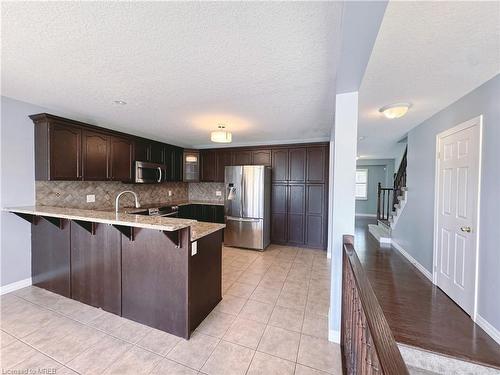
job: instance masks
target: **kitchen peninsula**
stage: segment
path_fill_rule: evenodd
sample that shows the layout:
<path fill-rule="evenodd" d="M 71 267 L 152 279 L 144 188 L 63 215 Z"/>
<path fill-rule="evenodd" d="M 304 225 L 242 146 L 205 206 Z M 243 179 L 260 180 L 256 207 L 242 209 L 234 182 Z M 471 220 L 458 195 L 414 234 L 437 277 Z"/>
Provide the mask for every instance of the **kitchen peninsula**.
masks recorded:
<path fill-rule="evenodd" d="M 221 271 L 222 231 L 224 224 L 200 222 L 195 220 L 146 216 L 127 213 L 44 206 L 30 206 L 5 209 L 32 223 L 32 281 L 34 285 L 64 296 L 187 339 L 193 331 L 217 304 L 221 299 Z"/>

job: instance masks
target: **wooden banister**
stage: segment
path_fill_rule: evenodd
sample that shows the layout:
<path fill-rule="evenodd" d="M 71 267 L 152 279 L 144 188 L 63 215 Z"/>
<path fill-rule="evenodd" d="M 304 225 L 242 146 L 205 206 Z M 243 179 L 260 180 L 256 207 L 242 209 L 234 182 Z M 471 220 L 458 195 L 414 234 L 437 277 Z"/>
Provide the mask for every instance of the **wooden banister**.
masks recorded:
<path fill-rule="evenodd" d="M 347 374 L 365 375 L 404 375 L 409 373 L 382 310 L 354 249 L 353 236 L 343 236 L 342 308 L 341 341 L 344 365 Z"/>
<path fill-rule="evenodd" d="M 377 204 L 377 219 L 380 220 L 388 221 L 392 212 L 393 206 L 391 207 L 394 203 L 394 188 L 383 188 L 380 182 L 378 183 Z"/>

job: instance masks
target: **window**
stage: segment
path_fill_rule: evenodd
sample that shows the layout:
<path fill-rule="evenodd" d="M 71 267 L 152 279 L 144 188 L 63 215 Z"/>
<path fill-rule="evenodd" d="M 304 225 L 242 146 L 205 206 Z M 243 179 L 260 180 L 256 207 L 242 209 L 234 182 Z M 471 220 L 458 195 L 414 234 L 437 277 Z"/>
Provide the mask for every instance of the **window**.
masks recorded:
<path fill-rule="evenodd" d="M 358 200 L 366 200 L 368 199 L 367 195 L 368 183 L 368 170 L 366 169 L 358 169 L 357 168 L 356 173 L 355 197 Z"/>

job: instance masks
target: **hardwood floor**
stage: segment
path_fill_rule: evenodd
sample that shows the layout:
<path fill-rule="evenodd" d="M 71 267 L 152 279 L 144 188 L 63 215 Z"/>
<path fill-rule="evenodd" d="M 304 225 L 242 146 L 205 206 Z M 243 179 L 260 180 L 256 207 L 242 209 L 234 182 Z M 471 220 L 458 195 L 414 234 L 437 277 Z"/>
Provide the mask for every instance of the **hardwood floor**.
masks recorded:
<path fill-rule="evenodd" d="M 368 224 L 376 223 L 376 220 L 367 218 L 356 218 L 355 249 L 362 264 L 397 342 L 500 369 L 500 346 L 477 325 L 472 321 L 468 315 L 443 292 L 435 286 L 424 276 L 394 248 L 388 247 L 380 247 L 378 243 L 368 232 Z"/>

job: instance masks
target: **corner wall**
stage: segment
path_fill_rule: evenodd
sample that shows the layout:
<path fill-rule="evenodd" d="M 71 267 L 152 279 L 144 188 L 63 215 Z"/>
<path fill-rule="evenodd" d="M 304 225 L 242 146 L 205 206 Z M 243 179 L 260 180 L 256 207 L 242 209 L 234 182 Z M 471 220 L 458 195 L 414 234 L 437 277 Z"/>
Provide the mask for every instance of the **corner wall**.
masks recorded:
<path fill-rule="evenodd" d="M 393 239 L 432 274 L 433 254 L 435 165 L 435 149 L 436 135 L 463 122 L 483 114 L 483 139 L 479 249 L 479 279 L 478 314 L 498 331 L 500 331 L 500 300 L 498 293 L 500 286 L 500 215 L 500 170 L 499 166 L 500 154 L 500 74 L 493 78 L 410 131 L 408 135 L 408 157 L 407 182 L 409 198 L 404 211 L 392 233 Z"/>
<path fill-rule="evenodd" d="M 35 113 L 46 112 L 45 108 L 7 98 L 1 96 L 1 167 L 0 171 L 1 181 L 0 207 L 31 205 L 35 202 L 34 150 L 34 138 L 33 123 L 28 116 Z M 2 211 L 0 224 L 1 230 L 1 276 L 0 285 L 3 286 L 31 278 L 31 229 L 29 223 L 10 213 Z"/>

